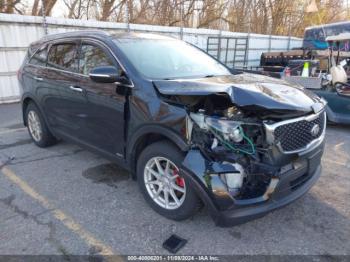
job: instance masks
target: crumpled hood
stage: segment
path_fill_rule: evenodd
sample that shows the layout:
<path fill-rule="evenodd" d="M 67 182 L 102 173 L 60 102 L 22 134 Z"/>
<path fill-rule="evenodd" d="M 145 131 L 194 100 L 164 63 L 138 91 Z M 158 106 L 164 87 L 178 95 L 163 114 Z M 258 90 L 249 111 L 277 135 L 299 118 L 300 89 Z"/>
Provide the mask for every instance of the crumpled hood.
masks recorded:
<path fill-rule="evenodd" d="M 154 81 L 154 84 L 160 93 L 166 95 L 208 95 L 216 93 L 225 93 L 229 95 L 232 101 L 236 106 L 249 108 L 258 110 L 261 109 L 267 109 L 270 111 L 275 111 L 281 113 L 285 111 L 293 112 L 297 111 L 303 113 L 311 112 L 315 103 L 321 103 L 320 98 L 311 92 L 299 86 L 291 84 L 283 80 L 273 78 L 256 74 L 252 74 L 242 73 L 242 74 L 195 79 L 169 80 L 164 80 Z"/>

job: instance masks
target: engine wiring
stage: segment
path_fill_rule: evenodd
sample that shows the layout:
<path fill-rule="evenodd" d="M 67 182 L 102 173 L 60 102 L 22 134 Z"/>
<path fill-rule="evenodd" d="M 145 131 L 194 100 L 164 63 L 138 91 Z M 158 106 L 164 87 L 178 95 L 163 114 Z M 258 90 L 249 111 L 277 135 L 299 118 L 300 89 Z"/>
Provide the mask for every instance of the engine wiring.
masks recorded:
<path fill-rule="evenodd" d="M 246 135 L 242 127 L 240 126 L 238 127 L 243 136 L 243 139 L 249 144 L 250 148 L 242 148 L 246 146 L 238 145 L 233 145 L 225 140 L 220 133 L 216 130 L 212 128 L 210 128 L 210 130 L 219 141 L 228 149 L 234 152 L 239 152 L 244 153 L 250 155 L 254 155 L 256 152 L 255 146 L 251 139 L 247 136 Z"/>

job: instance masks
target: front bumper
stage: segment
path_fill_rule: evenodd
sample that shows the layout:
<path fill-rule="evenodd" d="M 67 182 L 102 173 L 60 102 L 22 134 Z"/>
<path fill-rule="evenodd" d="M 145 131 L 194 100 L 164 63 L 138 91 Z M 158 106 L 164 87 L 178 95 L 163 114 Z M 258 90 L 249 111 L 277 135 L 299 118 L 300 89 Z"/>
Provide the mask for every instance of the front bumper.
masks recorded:
<path fill-rule="evenodd" d="M 261 217 L 274 210 L 282 207 L 296 200 L 304 195 L 313 186 L 320 176 L 321 172 L 321 166 L 318 166 L 317 168 L 311 176 L 311 178 L 307 181 L 299 188 L 293 191 L 288 193 L 281 197 L 278 196 L 278 193 L 272 196 L 266 203 L 257 205 L 257 206 L 243 208 L 218 212 L 215 218 L 215 223 L 220 226 L 231 226 L 244 223 L 257 218 Z"/>
<path fill-rule="evenodd" d="M 287 172 L 276 174 L 275 178 L 279 180 L 273 189 L 266 193 L 261 197 L 245 201 L 236 200 L 231 196 L 226 187 L 218 176 L 210 176 L 206 175 L 214 169 L 220 173 L 220 167 L 218 163 L 209 162 L 203 157 L 199 151 L 195 152 L 190 152 L 185 159 L 182 169 L 182 174 L 187 177 L 198 194 L 206 205 L 213 219 L 218 226 L 231 226 L 247 222 L 253 219 L 261 217 L 271 211 L 282 207 L 294 201 L 304 195 L 315 183 L 318 179 L 321 173 L 321 165 L 320 165 L 324 144 L 322 143 L 319 147 L 304 155 L 300 155 L 295 163 L 301 163 L 298 168 L 293 168 Z"/>

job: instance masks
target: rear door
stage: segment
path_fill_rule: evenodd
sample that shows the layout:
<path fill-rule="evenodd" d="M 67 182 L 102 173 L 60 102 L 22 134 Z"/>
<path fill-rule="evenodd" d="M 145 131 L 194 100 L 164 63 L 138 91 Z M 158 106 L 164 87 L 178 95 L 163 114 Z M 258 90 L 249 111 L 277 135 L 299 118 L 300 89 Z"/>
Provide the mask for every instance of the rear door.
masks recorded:
<path fill-rule="evenodd" d="M 82 75 L 79 85 L 84 91 L 86 101 L 84 113 L 85 116 L 83 125 L 83 129 L 80 134 L 82 139 L 91 145 L 117 156 L 121 158 L 124 154 L 124 107 L 126 99 L 124 95 L 120 95 L 116 93 L 116 83 L 97 83 L 92 81 L 89 77 L 89 73 L 94 67 L 103 66 L 115 66 L 121 73 L 122 71 L 120 66 L 111 52 L 108 47 L 101 42 L 93 40 L 85 40 L 81 42 L 79 58 L 79 74 Z"/>
<path fill-rule="evenodd" d="M 23 88 L 23 92 L 26 93 L 34 94 L 39 102 L 41 98 L 39 95 L 42 94 L 41 89 L 44 79 L 46 71 L 47 49 L 47 44 L 42 44 L 44 45 L 34 47 L 30 47 L 27 55 L 29 62 L 23 66 L 21 71 L 22 75 L 21 84 Z M 35 52 L 33 55 L 33 51 Z"/>
<path fill-rule="evenodd" d="M 84 124 L 84 120 L 87 101 L 82 90 L 75 88 L 78 85 L 80 78 L 78 71 L 78 51 L 79 41 L 71 40 L 63 40 L 51 44 L 48 53 L 47 72 L 44 78 L 44 83 L 42 88 L 44 93 L 43 100 L 44 108 L 45 112 L 48 117 L 50 125 L 57 131 L 73 137 L 79 137 L 82 125 Z"/>

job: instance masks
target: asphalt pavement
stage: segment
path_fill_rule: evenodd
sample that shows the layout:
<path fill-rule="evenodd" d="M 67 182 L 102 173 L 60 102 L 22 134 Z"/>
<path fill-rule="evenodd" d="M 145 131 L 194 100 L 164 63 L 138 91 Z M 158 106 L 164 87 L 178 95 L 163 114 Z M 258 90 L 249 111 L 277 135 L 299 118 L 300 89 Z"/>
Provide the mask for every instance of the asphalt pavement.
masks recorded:
<path fill-rule="evenodd" d="M 285 255 L 301 254 L 306 255 L 350 255 L 350 127 L 338 126 L 327 127 L 326 148 L 322 163 L 323 169 L 321 178 L 308 194 L 290 205 L 251 222 L 230 228 L 217 228 L 204 209 L 191 219 L 180 222 L 171 221 L 157 214 L 147 205 L 138 189 L 137 183 L 131 179 L 128 173 L 110 162 L 71 143 L 63 142 L 45 149 L 36 147 L 31 141 L 27 131 L 22 124 L 20 104 L 0 105 L 0 255 L 24 254 L 28 255 L 47 254 L 72 255 L 111 254 L 136 255 L 169 254 L 161 245 L 173 233 L 189 241 L 177 254 L 202 255 L 270 254 Z"/>

